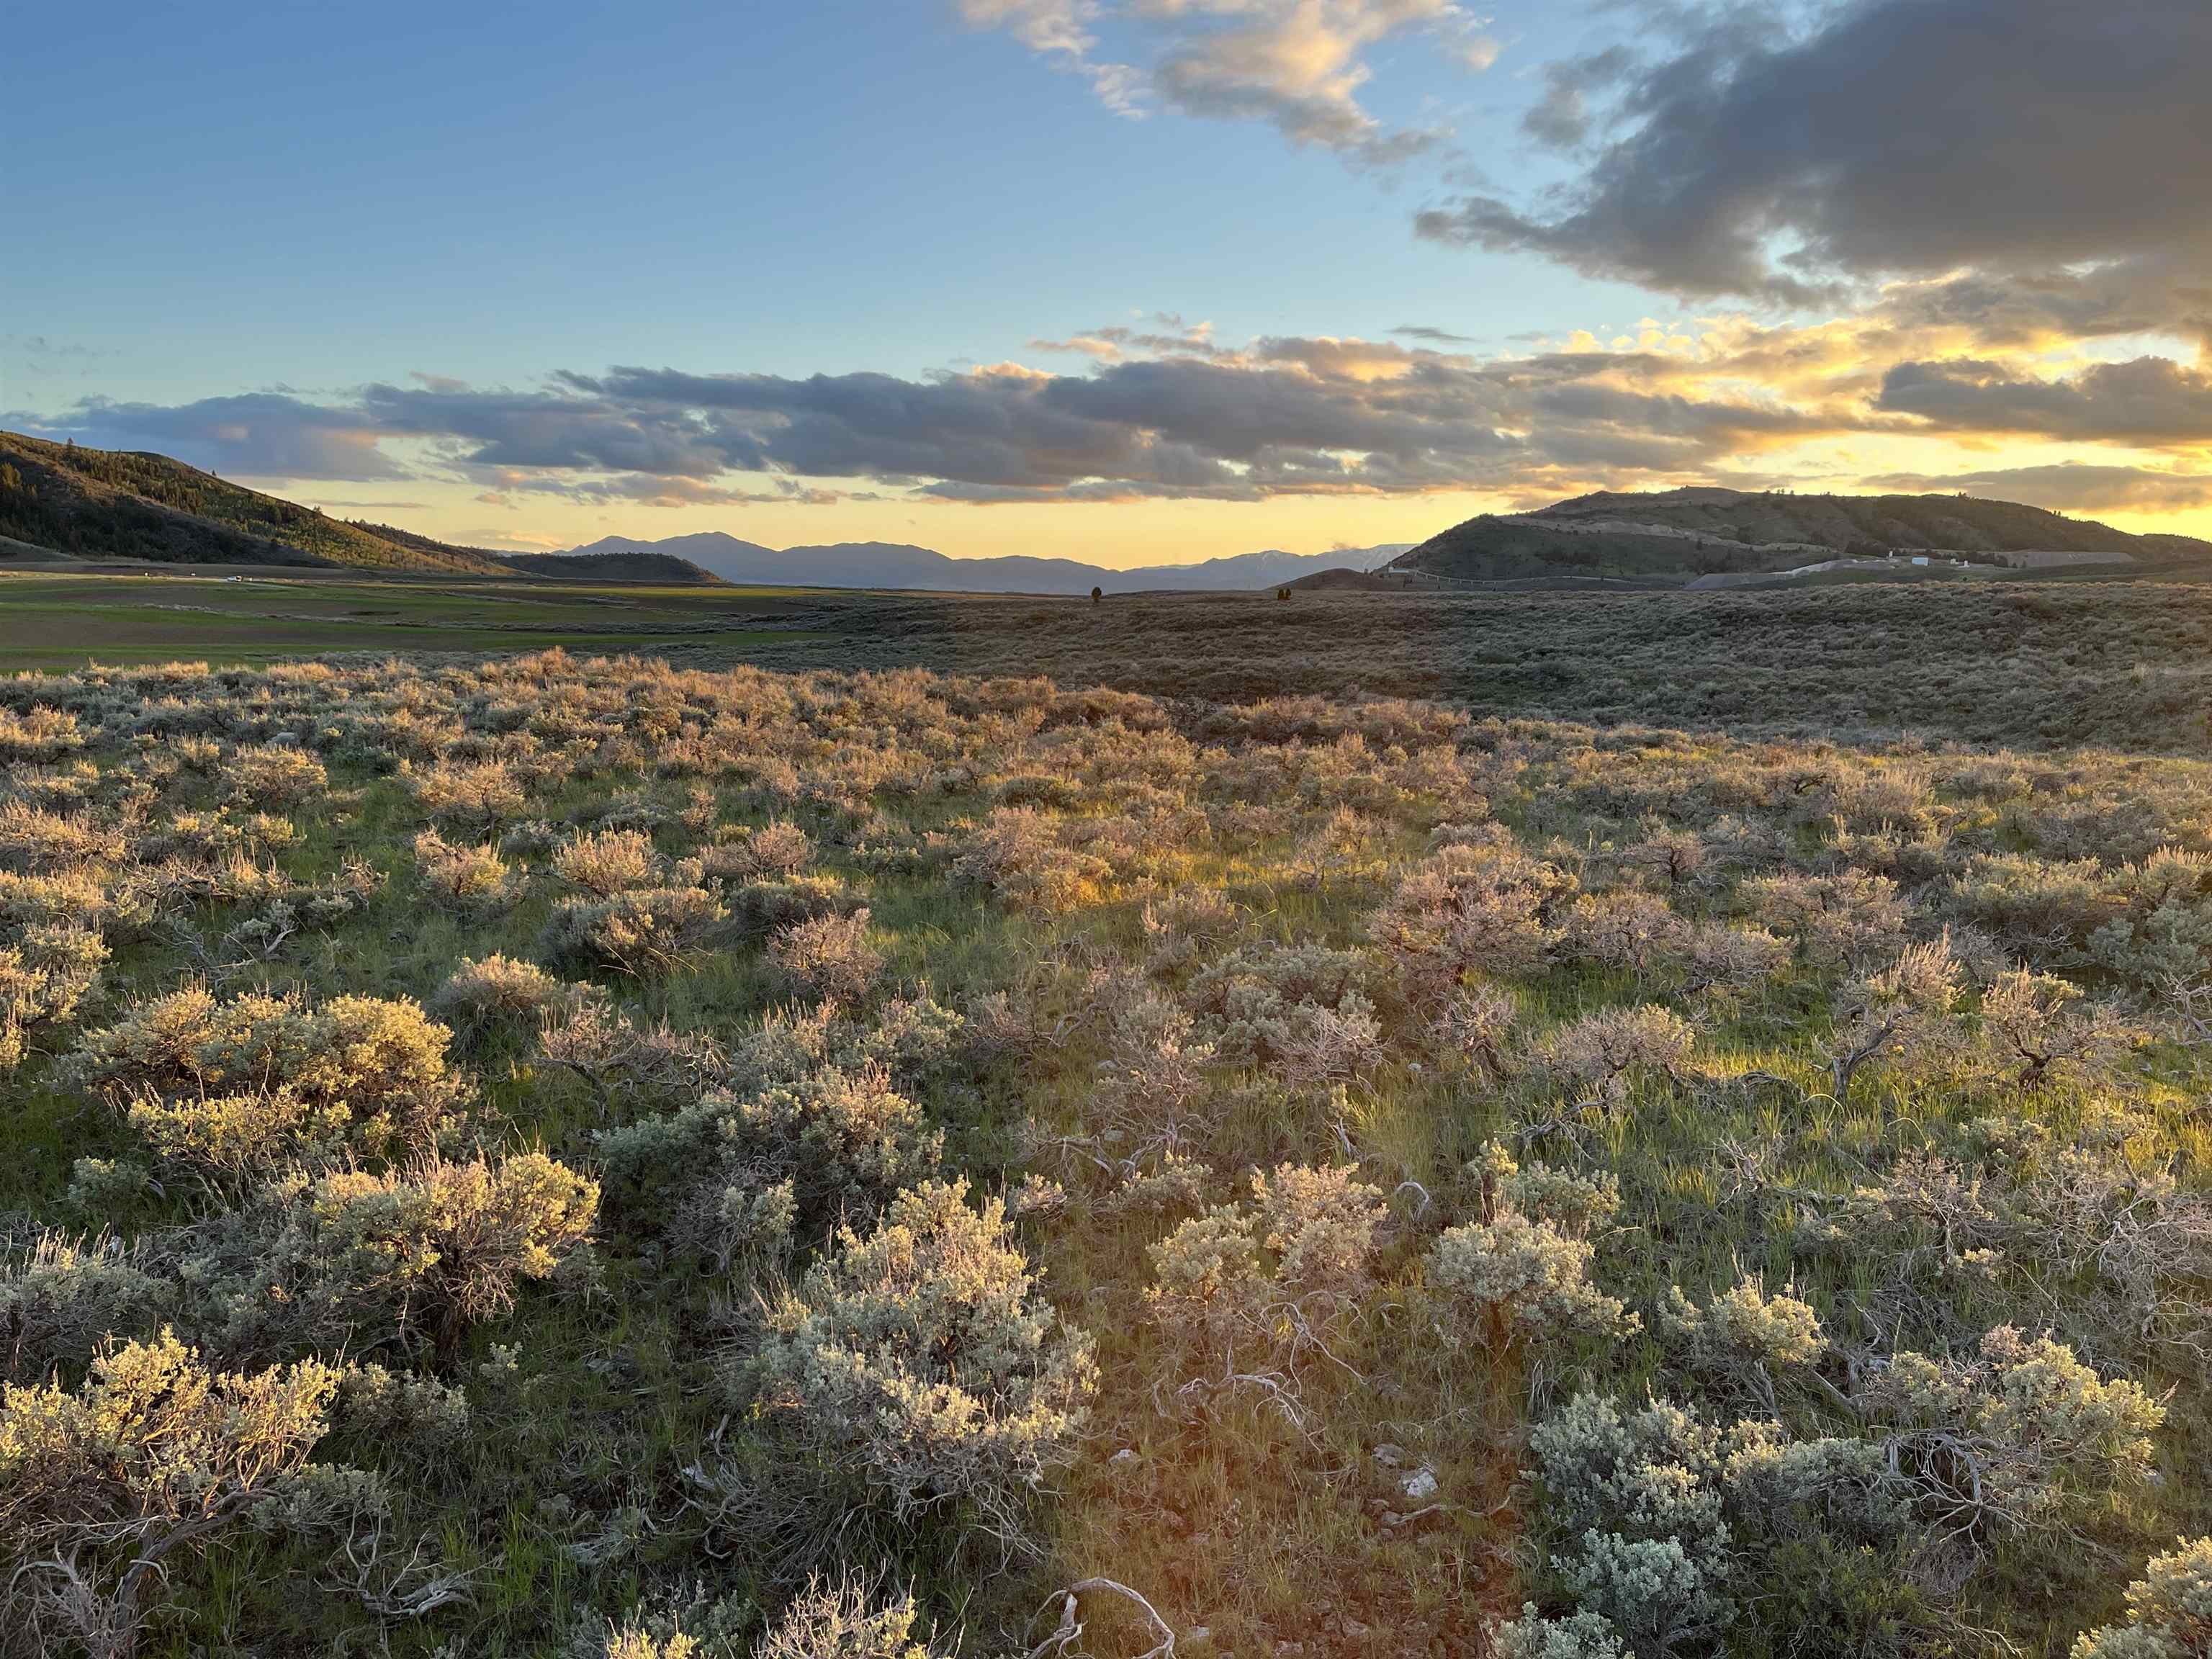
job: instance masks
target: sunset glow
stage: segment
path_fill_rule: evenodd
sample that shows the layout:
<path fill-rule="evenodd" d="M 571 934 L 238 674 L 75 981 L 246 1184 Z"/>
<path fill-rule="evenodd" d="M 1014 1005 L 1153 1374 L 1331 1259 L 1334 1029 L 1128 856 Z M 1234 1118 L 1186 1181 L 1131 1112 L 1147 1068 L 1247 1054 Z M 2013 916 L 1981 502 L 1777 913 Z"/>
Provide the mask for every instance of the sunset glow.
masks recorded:
<path fill-rule="evenodd" d="M 579 9 L 526 40 L 403 6 L 374 43 L 270 27 L 202 33 L 155 17 L 99 67 L 135 112 L 28 186 L 47 255 L 13 273 L 0 423 L 98 447 L 155 449 L 295 499 L 471 544 L 524 550 L 718 529 L 763 544 L 903 540 L 961 555 L 1049 553 L 1116 565 L 1413 540 L 1471 513 L 1676 484 L 1996 495 L 2142 529 L 2212 530 L 2207 132 L 2155 92 L 2206 66 L 2203 23 L 2172 7 L 2123 35 L 2057 0 L 2008 8 L 2004 37 L 1969 64 L 1948 63 L 1965 3 L 1772 8 L 1763 27 L 1663 8 L 1473 9 L 1441 0 L 1170 6 L 1059 0 L 964 0 L 942 7 L 830 6 L 688 20 L 645 43 Z M 216 57 L 242 54 L 254 80 L 322 79 L 357 48 L 327 125 L 273 148 L 247 102 L 176 88 L 220 84 Z M 2057 106 L 2023 110 L 2006 91 L 2016 70 L 2057 57 L 2079 66 Z M 308 189 L 348 209 L 239 224 L 226 201 Z M 33 27 L 25 128 L 64 82 L 37 66 L 62 40 Z M 403 198 L 418 234 L 408 247 L 351 251 Z M 433 82 L 387 103 L 376 63 L 403 56 Z M 791 128 L 837 132 L 780 168 Z M 123 258 L 112 228 L 129 222 L 161 246 Z M 1778 100 L 1796 112 L 1782 140 L 1755 114 Z M 592 216 L 586 241 L 554 227 Z"/>

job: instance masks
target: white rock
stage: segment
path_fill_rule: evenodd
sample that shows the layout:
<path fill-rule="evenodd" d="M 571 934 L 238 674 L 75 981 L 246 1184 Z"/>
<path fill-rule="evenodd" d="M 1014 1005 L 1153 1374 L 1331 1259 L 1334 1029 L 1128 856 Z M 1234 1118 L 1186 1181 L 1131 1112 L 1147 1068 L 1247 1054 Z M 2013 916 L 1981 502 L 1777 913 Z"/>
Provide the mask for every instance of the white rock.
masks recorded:
<path fill-rule="evenodd" d="M 1433 1496 L 1438 1489 L 1438 1481 L 1435 1474 L 1425 1467 L 1407 1476 L 1401 1484 L 1401 1488 L 1407 1498 L 1418 1502 L 1424 1501 Z"/>

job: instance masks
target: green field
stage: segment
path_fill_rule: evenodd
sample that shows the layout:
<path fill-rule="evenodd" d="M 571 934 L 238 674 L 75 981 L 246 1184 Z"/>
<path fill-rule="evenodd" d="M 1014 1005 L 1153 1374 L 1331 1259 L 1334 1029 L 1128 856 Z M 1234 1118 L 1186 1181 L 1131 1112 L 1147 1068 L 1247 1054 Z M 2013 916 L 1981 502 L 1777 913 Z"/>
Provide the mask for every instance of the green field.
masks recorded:
<path fill-rule="evenodd" d="M 96 660 L 119 665 L 189 657 L 220 665 L 254 665 L 290 657 L 359 651 L 470 653 L 535 650 L 562 645 L 606 652 L 658 651 L 712 636 L 741 647 L 789 636 L 792 629 L 758 626 L 789 606 L 798 590 L 551 586 L 410 580 L 334 580 L 315 576 L 41 574 L 0 574 L 0 671 L 55 670 Z"/>

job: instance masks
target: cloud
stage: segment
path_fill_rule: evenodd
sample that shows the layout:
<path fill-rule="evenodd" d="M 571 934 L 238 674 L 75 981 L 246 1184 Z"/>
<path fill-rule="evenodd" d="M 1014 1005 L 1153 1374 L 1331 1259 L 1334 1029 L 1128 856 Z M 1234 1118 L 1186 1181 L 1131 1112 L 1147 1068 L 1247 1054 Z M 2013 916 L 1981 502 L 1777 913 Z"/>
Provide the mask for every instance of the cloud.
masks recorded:
<path fill-rule="evenodd" d="M 1212 325 L 1206 321 L 1189 323 L 1179 314 L 1157 312 L 1151 316 L 1152 329 L 1141 329 L 1121 325 L 1104 326 L 1058 340 L 1033 339 L 1028 343 L 1031 349 L 1059 354 L 1079 354 L 1109 362 L 1133 355 L 1174 355 L 1214 356 L 1218 352 L 1212 340 Z"/>
<path fill-rule="evenodd" d="M 1504 51 L 1503 43 L 1494 36 L 1480 31 L 1479 27 L 1469 26 L 1447 50 L 1466 68 L 1475 73 L 1485 72 L 1495 64 Z"/>
<path fill-rule="evenodd" d="M 1427 345 L 1472 344 L 1475 343 L 1475 337 L 1449 331 L 1436 326 L 1421 325 L 1401 325 L 1389 331 L 1393 337 L 1415 340 Z"/>
<path fill-rule="evenodd" d="M 1583 59 L 1563 60 L 1544 66 L 1544 89 L 1537 102 L 1523 113 L 1522 129 L 1541 143 L 1564 149 L 1581 145 L 1589 134 L 1594 115 L 1594 94 L 1624 78 L 1634 62 L 1627 47 L 1616 46 Z"/>
<path fill-rule="evenodd" d="M 1271 496 L 1525 487 L 1532 477 L 1677 476 L 1825 429 L 1828 416 L 1768 398 L 1662 383 L 1681 368 L 1663 353 L 1584 351 L 1486 361 L 1419 344 L 1333 337 L 1267 337 L 1235 349 L 1213 342 L 1206 327 L 1161 315 L 1150 329 L 1095 329 L 1072 337 L 1113 346 L 1075 374 L 1002 363 L 918 379 L 867 372 L 799 377 L 621 365 L 595 374 L 561 371 L 537 390 L 483 388 L 421 375 L 410 385 L 374 383 L 330 405 L 283 393 L 128 412 L 130 430 L 197 435 L 227 428 L 216 413 L 240 404 L 255 408 L 251 459 L 264 474 L 282 460 L 294 477 L 446 476 L 495 495 L 695 504 L 830 499 L 861 483 L 947 501 L 1251 500 Z M 118 411 L 89 403 L 43 429 L 91 443 L 111 436 Z"/>
<path fill-rule="evenodd" d="M 2069 377 L 2041 379 L 2001 362 L 1970 359 L 1898 363 L 1887 369 L 1877 401 L 1879 408 L 1917 417 L 1948 430 L 1981 433 L 2033 434 L 2054 439 L 2178 447 L 2212 443 L 2212 376 L 2161 357 L 2148 356 L 2121 362 L 2094 364 Z"/>
<path fill-rule="evenodd" d="M 668 507 L 753 505 L 827 505 L 848 499 L 866 499 L 866 495 L 808 487 L 792 478 L 777 479 L 769 489 L 722 487 L 703 480 L 637 473 L 577 478 L 560 476 L 533 476 L 510 470 L 498 473 L 498 487 L 478 494 L 475 500 L 510 507 L 515 495 L 553 496 L 581 505 L 635 504 Z"/>
<path fill-rule="evenodd" d="M 37 371 L 52 371 L 65 364 L 80 366 L 118 355 L 112 348 L 95 348 L 80 342 L 59 340 L 44 334 L 0 334 L 0 360 L 12 360 L 24 368 Z"/>
<path fill-rule="evenodd" d="M 1033 343 L 1074 363 L 999 362 L 917 376 L 866 371 L 799 376 L 646 365 L 556 372 L 530 388 L 483 387 L 425 374 L 318 401 L 283 389 L 166 407 L 90 401 L 31 428 L 88 443 L 152 447 L 260 479 L 436 478 L 500 498 L 693 506 L 836 501 L 874 492 L 915 501 L 1252 501 L 1273 497 L 1475 491 L 1524 501 L 1595 488 L 1640 489 L 1752 478 L 1814 480 L 1840 488 L 1877 467 L 1941 480 L 1988 464 L 1981 452 L 2006 441 L 2109 447 L 2112 467 L 2022 477 L 2042 489 L 2130 487 L 2130 502 L 2194 511 L 2197 468 L 2212 469 L 2212 374 L 2159 356 L 2087 363 L 2041 339 L 2012 351 L 1978 344 L 1978 319 L 1929 321 L 1929 283 L 1893 285 L 1861 314 L 1795 325 L 1729 314 L 1685 324 L 1649 317 L 1605 341 L 1582 333 L 1510 356 L 1471 353 L 1444 329 L 1405 324 L 1387 338 L 1289 334 L 1224 343 L 1206 323 L 1161 312 Z"/>
<path fill-rule="evenodd" d="M 2067 462 L 1937 475 L 1900 473 L 1879 475 L 1864 480 L 1869 486 L 1915 493 L 1964 491 L 2060 510 L 2094 512 L 2131 511 L 2165 513 L 2212 507 L 2212 473 L 2187 473 L 2128 466 Z"/>
<path fill-rule="evenodd" d="M 1091 27 L 1103 9 L 1099 0 L 958 0 L 961 15 L 972 27 L 1002 29 L 1058 69 L 1077 74 L 1087 80 L 1102 102 L 1118 114 L 1135 119 L 1143 116 L 1144 76 L 1131 65 L 1097 59 L 1092 55 L 1097 42 Z"/>
<path fill-rule="evenodd" d="M 1056 68 L 1085 76 L 1102 100 L 1121 114 L 1139 116 L 1154 103 L 1206 118 L 1259 122 L 1273 127 L 1293 143 L 1325 149 L 1358 166 L 1388 167 L 1438 144 L 1445 136 L 1435 128 L 1390 126 L 1367 110 L 1359 94 L 1372 76 L 1370 50 L 1395 36 L 1419 32 L 1430 35 L 1463 66 L 1480 72 L 1496 60 L 1499 46 L 1454 0 L 958 0 L 961 15 L 972 27 L 1002 29 Z M 1133 64 L 1100 57 L 1101 31 L 1110 27 L 1143 62 Z"/>
<path fill-rule="evenodd" d="M 1733 8 L 1700 19 L 1662 54 L 1593 78 L 1601 60 L 1555 67 L 1531 125 L 1562 143 L 1580 139 L 1601 117 L 1583 104 L 1594 79 L 1614 88 L 1601 116 L 1607 137 L 1563 187 L 1528 202 L 1473 191 L 1419 216 L 1419 233 L 1445 242 L 1540 252 L 1588 273 L 1687 296 L 1734 295 L 1796 306 L 1826 304 L 1882 276 L 1953 277 L 1969 271 L 1973 288 L 1930 298 L 2070 319 L 2075 328 L 2119 332 L 2126 321 L 2199 328 L 2212 313 L 2202 270 L 2212 242 L 2212 124 L 2203 119 L 2203 88 L 2212 76 L 2212 6 L 2176 0 L 1851 0 L 1821 9 L 1811 30 L 1785 35 L 1758 24 L 1765 9 Z"/>
<path fill-rule="evenodd" d="M 109 449 L 156 451 L 228 476 L 252 478 L 368 482 L 403 477 L 406 471 L 378 447 L 381 434 L 375 421 L 363 410 L 315 404 L 283 391 L 202 399 L 178 405 L 121 403 L 95 397 L 78 404 L 63 425 L 49 426 L 27 415 L 9 416 L 9 422 L 23 429 Z"/>

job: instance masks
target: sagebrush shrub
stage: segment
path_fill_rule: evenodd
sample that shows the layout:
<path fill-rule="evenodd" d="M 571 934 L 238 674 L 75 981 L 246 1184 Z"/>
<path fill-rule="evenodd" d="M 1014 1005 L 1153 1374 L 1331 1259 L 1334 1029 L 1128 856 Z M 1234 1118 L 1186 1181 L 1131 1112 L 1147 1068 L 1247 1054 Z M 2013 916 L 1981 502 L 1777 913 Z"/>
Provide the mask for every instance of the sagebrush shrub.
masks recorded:
<path fill-rule="evenodd" d="M 0 1381 L 29 1384 L 47 1380 L 58 1367 L 74 1370 L 88 1363 L 109 1340 L 148 1328 L 164 1301 L 163 1286 L 143 1265 L 138 1253 L 111 1237 L 76 1240 L 49 1231 L 0 1266 Z"/>
<path fill-rule="evenodd" d="M 864 907 L 845 916 L 823 916 L 796 923 L 771 940 L 769 955 L 776 968 L 795 990 L 835 1004 L 854 1007 L 866 1002 L 883 972 L 885 958 L 867 939 L 870 911 Z"/>
<path fill-rule="evenodd" d="M 441 761 L 427 770 L 405 775 L 417 803 L 430 817 L 477 831 L 487 831 L 500 822 L 520 816 L 527 805 L 527 796 L 520 781 L 506 763 L 495 761 L 475 763 Z"/>
<path fill-rule="evenodd" d="M 1149 1250 L 1155 1274 L 1145 1294 L 1148 1311 L 1164 1340 L 1160 1393 L 1186 1402 L 1256 1389 L 1294 1424 L 1304 1424 L 1300 1376 L 1317 1358 L 1341 1364 L 1340 1351 L 1373 1290 L 1387 1212 L 1379 1192 L 1344 1167 L 1311 1168 L 1285 1164 L 1270 1174 L 1254 1174 L 1249 1199 L 1186 1220 Z"/>
<path fill-rule="evenodd" d="M 638 830 L 617 829 L 581 835 L 561 845 L 552 855 L 551 868 L 559 878 L 604 900 L 625 891 L 659 885 L 663 863 L 648 835 Z"/>
<path fill-rule="evenodd" d="M 340 996 L 319 1006 L 255 992 L 221 1000 L 204 987 L 191 986 L 131 1009 L 115 1025 L 85 1033 L 70 1058 L 74 1074 L 117 1107 L 161 1158 L 206 1176 L 231 1180 L 301 1162 L 425 1153 L 459 1129 L 468 1089 L 447 1064 L 450 1033 L 411 1001 Z"/>
<path fill-rule="evenodd" d="M 1675 1012 L 1657 1004 L 1636 1007 L 1603 1009 L 1573 1020 L 1547 1033 L 1534 1050 L 1539 1064 L 1560 1081 L 1612 1107 L 1621 1104 L 1638 1078 L 1656 1074 L 1674 1075 L 1686 1061 L 1696 1042 L 1696 1030 Z"/>
<path fill-rule="evenodd" d="M 0 799 L 0 868 L 22 875 L 57 875 L 81 870 L 88 866 L 120 862 L 126 854 L 126 840 L 120 830 L 84 812 L 60 813 L 36 806 L 19 799 Z"/>
<path fill-rule="evenodd" d="M 1919 1517 L 1936 1530 L 1984 1546 L 2009 1534 L 2063 1535 L 2118 1496 L 2139 1488 L 2149 1473 L 2154 1433 L 2166 1412 L 2140 1385 L 2124 1376 L 2105 1379 L 2063 1344 L 2001 1326 L 1984 1335 L 1978 1358 L 1961 1361 L 1902 1352 L 1867 1382 L 1863 1410 L 1881 1431 Z"/>
<path fill-rule="evenodd" d="M 240 745 L 225 757 L 217 769 L 218 778 L 234 801 L 259 808 L 296 808 L 322 794 L 328 787 L 327 772 L 319 760 L 297 748 L 274 744 Z"/>
<path fill-rule="evenodd" d="M 1049 817 L 1024 805 L 995 807 L 983 824 L 972 833 L 953 863 L 955 875 L 987 887 L 1010 907 L 1054 913 L 1068 910 L 1097 893 L 1112 872 L 1106 860 L 1070 850 L 1060 842 Z"/>
<path fill-rule="evenodd" d="M 240 1524 L 251 1507 L 283 1495 L 301 1475 L 327 1425 L 327 1409 L 339 1383 L 338 1370 L 315 1360 L 253 1374 L 216 1372 L 167 1333 L 149 1343 L 130 1343 L 97 1358 L 79 1389 L 52 1382 L 8 1386 L 0 1395 L 0 1570 L 7 1573 L 9 1616 L 31 1635 L 33 1650 L 59 1650 L 74 1644 L 97 1653 L 129 1654 L 175 1568 L 224 1529 Z"/>
<path fill-rule="evenodd" d="M 534 1035 L 544 1022 L 572 1013 L 594 994 L 592 988 L 560 981 L 534 963 L 495 953 L 481 960 L 462 959 L 426 1005 L 426 1010 L 445 1022 L 464 1044 L 479 1043 L 495 1034 Z"/>
<path fill-rule="evenodd" d="M 1753 877 L 1740 884 L 1736 893 L 1757 923 L 1794 940 L 1807 961 L 1822 968 L 1860 964 L 1898 951 L 1905 944 L 1908 910 L 1894 881 L 1887 877 L 1849 868 L 1831 876 L 1788 873 Z"/>
<path fill-rule="evenodd" d="M 109 952 L 100 933 L 68 922 L 33 923 L 21 930 L 20 943 L 0 948 L 0 1076 L 21 1062 L 30 1040 L 45 1029 L 68 1022 L 97 983 Z"/>
<path fill-rule="evenodd" d="M 1430 1267 L 1431 1281 L 1450 1304 L 1459 1305 L 1504 1340 L 1548 1340 L 1584 1335 L 1621 1335 L 1636 1328 L 1635 1316 L 1589 1281 L 1592 1249 L 1587 1242 L 1565 1235 L 1552 1224 L 1507 1211 L 1492 1222 L 1468 1224 L 1446 1231 L 1434 1249 Z"/>
<path fill-rule="evenodd" d="M 728 894 L 738 923 L 750 934 L 769 936 L 806 921 L 847 915 L 863 907 L 863 896 L 833 873 L 805 872 L 749 880 Z"/>
<path fill-rule="evenodd" d="M 1007 1236 L 1002 1206 L 994 1199 L 971 1208 L 964 1184 L 928 1183 L 901 1192 L 871 1233 L 841 1229 L 837 1243 L 774 1313 L 757 1363 L 771 1401 L 780 1402 L 817 1458 L 898 1518 L 963 1510 L 1009 1547 L 1024 1547 L 1030 1534 L 1022 1511 L 1046 1471 L 1067 1456 L 1097 1382 L 1089 1340 L 1034 1295 L 1028 1262 Z"/>
<path fill-rule="evenodd" d="M 943 1139 L 915 1103 L 895 1091 L 881 1066 L 867 1066 L 852 1073 L 826 1068 L 744 1097 L 717 1094 L 673 1113 L 611 1131 L 602 1140 L 601 1162 L 616 1206 L 680 1249 L 702 1252 L 721 1269 L 738 1257 L 778 1249 L 795 1228 L 811 1243 L 841 1223 L 865 1224 L 880 1214 L 902 1188 L 935 1174 Z"/>
<path fill-rule="evenodd" d="M 2128 1616 L 2125 1624 L 2104 1626 L 2080 1636 L 2071 1651 L 2071 1659 L 2191 1659 L 2212 1651 L 2212 1538 L 2178 1539 L 2173 1548 L 2149 1559 L 2141 1578 L 2130 1583 L 2127 1593 Z"/>
<path fill-rule="evenodd" d="M 1840 1018 L 1829 1057 L 1832 1093 L 1839 1100 L 1847 1097 L 1852 1079 L 1869 1062 L 1899 1069 L 1940 1056 L 1961 1046 L 1962 1035 L 1951 1022 L 1962 993 L 1959 967 L 1947 936 L 1936 941 L 1907 947 L 1887 967 L 1852 980 L 1836 999 Z"/>
<path fill-rule="evenodd" d="M 2021 1091 L 2077 1075 L 2097 1076 L 2140 1041 L 2139 1033 L 2118 1011 L 2103 1003 L 2087 1000 L 2079 987 L 2055 976 L 2023 969 L 2001 975 L 1983 995 L 1979 1009 L 1984 1047 L 1990 1063 Z"/>
<path fill-rule="evenodd" d="M 951 1650 L 913 1639 L 919 1611 L 911 1595 L 903 1594 L 881 1601 L 870 1595 L 864 1584 L 849 1577 L 833 1583 L 813 1578 L 766 1631 L 753 1659 L 951 1659 Z"/>
<path fill-rule="evenodd" d="M 799 826 L 787 819 L 777 819 L 757 829 L 738 830 L 704 850 L 702 855 L 708 874 L 741 880 L 795 876 L 806 868 L 816 854 L 812 841 Z"/>
<path fill-rule="evenodd" d="M 1576 900 L 1565 915 L 1558 948 L 1563 956 L 1632 975 L 1641 980 L 1655 972 L 1686 948 L 1688 926 L 1656 894 L 1627 889 L 1614 891 L 1584 893 Z"/>
<path fill-rule="evenodd" d="M 1558 937 L 1553 912 L 1572 897 L 1574 881 L 1564 870 L 1527 855 L 1509 841 L 1486 841 L 1481 845 L 1448 844 L 1404 878 L 1374 921 L 1375 940 L 1395 963 L 1410 1000 L 1431 1006 L 1444 1002 L 1468 973 L 1504 978 L 1534 970 L 1547 960 Z"/>
<path fill-rule="evenodd" d="M 1660 1319 L 1668 1332 L 1686 1346 L 1691 1364 L 1723 1385 L 1736 1384 L 1748 1388 L 1768 1415 L 1778 1415 L 1774 1376 L 1814 1364 L 1826 1350 L 1825 1338 L 1815 1310 L 1788 1291 L 1770 1295 L 1758 1280 L 1745 1276 L 1699 1307 L 1671 1284 Z"/>
<path fill-rule="evenodd" d="M 22 714 L 0 708 L 0 763 L 48 763 L 81 748 L 86 739 L 76 714 L 43 704 L 35 704 Z"/>
<path fill-rule="evenodd" d="M 491 846 L 451 845 L 434 831 L 426 831 L 416 836 L 413 845 L 419 888 L 441 907 L 470 917 L 490 915 L 509 908 L 520 898 L 525 884 Z"/>
<path fill-rule="evenodd" d="M 570 898 L 558 904 L 540 942 L 542 952 L 556 962 L 575 962 L 605 967 L 638 978 L 662 977 L 693 964 L 723 936 L 729 912 L 713 891 L 697 886 L 622 890 L 605 898 Z"/>
<path fill-rule="evenodd" d="M 227 1353 L 267 1358 L 319 1348 L 416 1350 L 428 1343 L 447 1352 L 468 1327 L 505 1313 L 522 1282 L 545 1279 L 588 1237 L 598 1212 L 599 1184 L 539 1152 L 493 1161 L 428 1159 L 385 1175 L 349 1170 L 272 1189 L 244 1207 L 211 1218 L 180 1241 L 182 1275 L 191 1291 L 184 1313 L 207 1342 Z"/>
<path fill-rule="evenodd" d="M 727 1059 L 722 1044 L 708 1032 L 679 1031 L 665 1021 L 645 1024 L 620 1011 L 605 994 L 582 990 L 546 1009 L 541 1017 L 539 1051 L 546 1060 L 585 1079 L 608 1108 L 620 1101 L 632 1107 L 694 1098 L 722 1079 Z"/>

